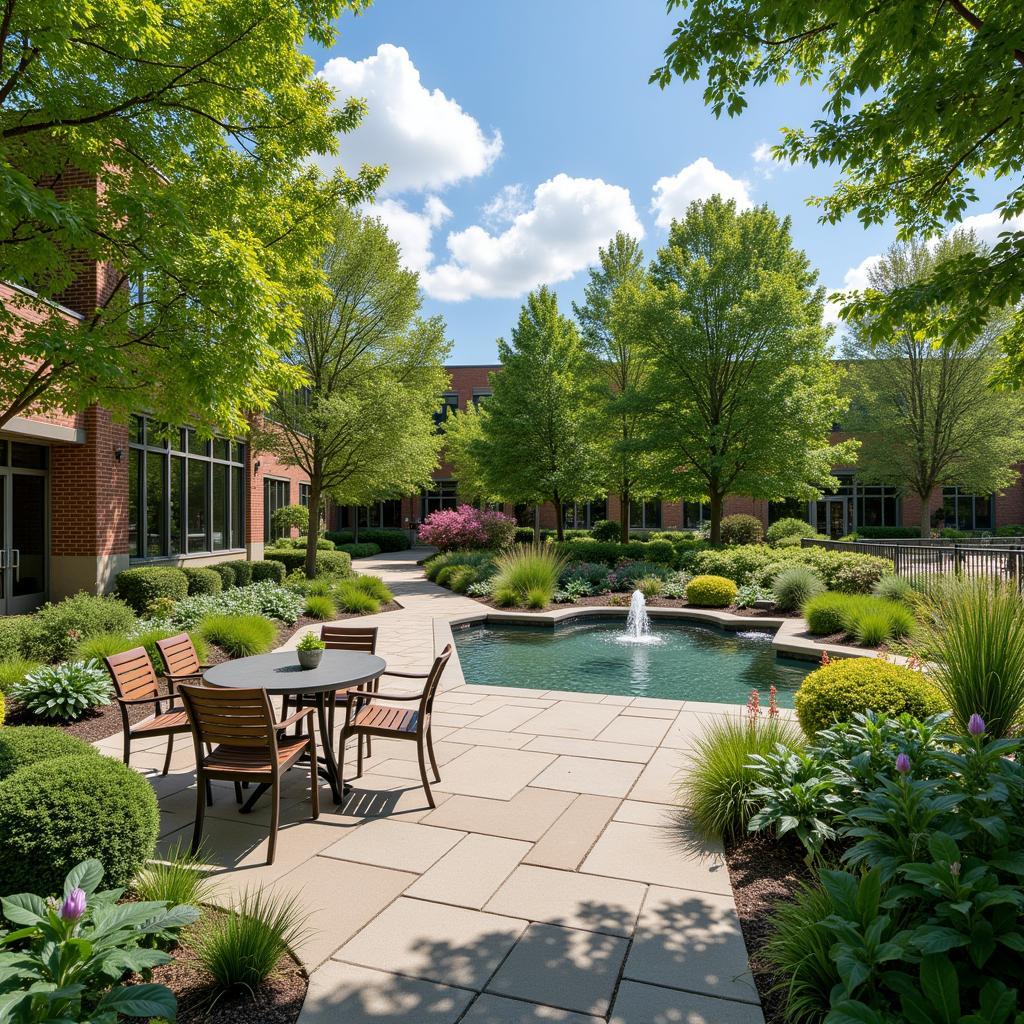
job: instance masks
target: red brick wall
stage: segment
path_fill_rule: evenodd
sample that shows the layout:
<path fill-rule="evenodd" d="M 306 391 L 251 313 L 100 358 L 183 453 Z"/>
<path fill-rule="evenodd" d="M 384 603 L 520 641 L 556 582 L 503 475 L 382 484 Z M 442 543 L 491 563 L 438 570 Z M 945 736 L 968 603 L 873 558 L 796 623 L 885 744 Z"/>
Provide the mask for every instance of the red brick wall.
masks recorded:
<path fill-rule="evenodd" d="M 273 455 L 255 451 L 250 448 L 246 468 L 248 484 L 248 497 L 246 510 L 247 520 L 247 538 L 249 543 L 262 543 L 264 539 L 264 482 L 267 477 L 286 479 L 290 482 L 290 491 L 289 504 L 299 504 L 299 483 L 309 483 L 308 475 L 295 467 L 286 465 Z M 298 531 L 292 530 L 293 536 L 298 536 Z M 259 462 L 259 470 L 255 469 Z"/>

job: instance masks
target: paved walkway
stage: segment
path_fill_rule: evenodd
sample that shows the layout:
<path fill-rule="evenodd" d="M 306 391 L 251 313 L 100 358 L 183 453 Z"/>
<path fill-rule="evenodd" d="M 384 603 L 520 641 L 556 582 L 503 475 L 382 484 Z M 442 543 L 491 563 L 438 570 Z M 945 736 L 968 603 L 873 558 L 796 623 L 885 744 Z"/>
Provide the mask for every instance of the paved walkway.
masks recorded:
<path fill-rule="evenodd" d="M 297 950 L 312 977 L 300 1024 L 599 1024 L 759 1024 L 762 1019 L 720 847 L 690 837 L 674 805 L 677 780 L 703 715 L 725 712 L 727 706 L 638 698 L 465 685 L 457 666 L 436 704 L 434 731 L 442 781 L 434 787 L 437 809 L 427 808 L 418 780 L 414 744 L 379 740 L 351 798 L 338 810 L 322 784 L 320 821 L 308 821 L 308 776 L 293 770 L 285 783 L 277 864 L 265 866 L 268 801 L 241 819 L 228 784 L 218 786 L 205 831 L 222 901 L 230 902 L 247 888 L 268 886 L 291 894 L 306 914 L 309 933 Z M 359 570 L 382 575 L 404 609 L 360 621 L 380 626 L 379 651 L 394 668 L 427 668 L 436 625 L 480 609 L 477 603 L 426 582 L 410 551 L 359 562 Z M 181 741 L 168 778 L 159 777 L 161 741 L 133 757 L 161 796 L 161 848 L 189 841 L 194 802 L 191 748 Z M 103 742 L 119 754 L 119 736 Z"/>

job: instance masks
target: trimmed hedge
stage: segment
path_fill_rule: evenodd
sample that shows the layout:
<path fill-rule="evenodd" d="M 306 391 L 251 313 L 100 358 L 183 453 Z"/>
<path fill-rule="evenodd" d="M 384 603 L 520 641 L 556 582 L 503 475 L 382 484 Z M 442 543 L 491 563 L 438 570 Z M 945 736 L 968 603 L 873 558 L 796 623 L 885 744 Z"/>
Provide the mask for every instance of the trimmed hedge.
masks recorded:
<path fill-rule="evenodd" d="M 328 531 L 323 535 L 331 540 L 337 545 L 358 542 L 375 543 L 384 552 L 410 549 L 412 545 L 408 532 L 398 528 L 360 528 L 357 542 L 352 530 Z"/>
<path fill-rule="evenodd" d="M 699 547 L 680 556 L 680 567 L 694 573 L 724 576 L 742 586 L 753 583 L 768 587 L 783 568 L 794 563 L 802 563 L 814 568 L 829 589 L 843 589 L 850 593 L 863 586 L 863 592 L 869 592 L 882 575 L 893 572 L 893 563 L 889 560 L 861 553 L 833 551 L 818 547 L 771 548 L 765 545 L 739 545 L 726 548 Z"/>
<path fill-rule="evenodd" d="M 585 539 L 572 539 L 555 545 L 556 550 L 570 561 L 591 562 L 600 562 L 613 567 L 621 559 L 651 562 L 671 566 L 675 563 L 677 548 L 668 540 L 646 541 L 632 541 L 626 544 Z"/>
<path fill-rule="evenodd" d="M 104 884 L 111 887 L 126 887 L 154 852 L 158 831 L 159 813 L 155 792 L 142 775 L 113 758 L 73 755 L 42 761 L 19 769 L 0 785 L 0 886 L 0 893 L 32 892 L 45 897 L 61 892 L 66 873 L 83 860 L 96 857 L 104 866 Z"/>
<path fill-rule="evenodd" d="M 189 595 L 189 580 L 184 571 L 178 568 L 166 566 L 143 566 L 120 571 L 116 578 L 116 587 L 118 595 L 138 614 L 145 615 L 151 603 L 159 598 L 169 598 L 175 602 Z"/>
<path fill-rule="evenodd" d="M 593 523 L 590 531 L 593 538 L 598 541 L 603 542 L 613 542 L 618 541 L 621 533 L 621 526 L 620 522 L 605 519 Z"/>
<path fill-rule="evenodd" d="M 287 568 L 282 559 L 265 559 L 250 562 L 251 570 L 251 582 L 257 583 L 269 580 L 280 585 L 284 580 Z"/>
<path fill-rule="evenodd" d="M 863 713 L 868 710 L 894 717 L 907 712 L 916 718 L 922 719 L 947 709 L 937 688 L 922 673 L 876 658 L 853 658 L 835 661 L 816 670 L 805 677 L 795 697 L 796 713 L 804 732 L 809 736 L 838 722 L 849 722 L 855 713 Z"/>
<path fill-rule="evenodd" d="M 698 607 L 718 608 L 727 607 L 735 601 L 737 590 L 736 584 L 727 578 L 710 575 L 699 575 L 690 580 L 686 587 L 686 596 L 688 603 Z"/>
<path fill-rule="evenodd" d="M 351 572 L 351 557 L 346 551 L 318 551 L 316 557 L 316 575 L 335 574 L 345 575 Z M 285 571 L 304 570 L 306 555 L 305 551 L 282 549 L 267 549 L 264 553 L 267 560 L 281 564 Z M 277 582 L 281 582 L 285 576 L 283 571 Z M 254 571 L 254 580 L 258 579 Z"/>
<path fill-rule="evenodd" d="M 920 538 L 920 528 L 892 526 L 859 526 L 855 532 L 857 537 L 863 539 L 897 539 Z"/>
<path fill-rule="evenodd" d="M 206 594 L 206 595 L 219 593 L 224 588 L 220 574 L 211 567 L 187 567 L 182 569 L 188 581 L 188 595 Z"/>
<path fill-rule="evenodd" d="M 59 728 L 44 726 L 10 726 L 0 730 L 0 781 L 7 778 L 20 768 L 43 761 L 61 757 L 77 756 L 100 757 L 99 751 L 89 743 Z"/>
<path fill-rule="evenodd" d="M 381 552 L 380 547 L 374 543 L 352 543 L 339 545 L 336 550 L 346 553 L 353 559 L 375 556 Z"/>
<path fill-rule="evenodd" d="M 250 560 L 235 560 L 225 564 L 229 564 L 234 573 L 236 586 L 241 587 L 250 585 L 253 581 L 253 570 L 254 562 Z"/>
<path fill-rule="evenodd" d="M 237 585 L 237 575 L 233 563 L 227 562 L 223 562 L 208 567 L 220 576 L 222 590 L 227 590 Z"/>

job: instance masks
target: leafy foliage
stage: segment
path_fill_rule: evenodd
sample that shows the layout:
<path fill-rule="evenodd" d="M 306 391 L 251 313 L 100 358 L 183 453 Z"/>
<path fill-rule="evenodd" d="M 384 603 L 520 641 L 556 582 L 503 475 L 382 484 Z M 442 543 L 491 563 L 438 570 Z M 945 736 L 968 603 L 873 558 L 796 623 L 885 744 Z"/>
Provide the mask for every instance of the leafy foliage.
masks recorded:
<path fill-rule="evenodd" d="M 792 517 L 787 517 L 778 520 L 770 525 L 766 531 L 765 538 L 769 544 L 775 544 L 786 538 L 815 537 L 816 529 L 804 520 Z"/>
<path fill-rule="evenodd" d="M 763 528 L 760 520 L 751 515 L 743 514 L 733 514 L 722 518 L 720 526 L 722 543 L 729 545 L 738 544 L 761 544 L 764 538 Z"/>
<path fill-rule="evenodd" d="M 296 622 L 303 609 L 303 598 L 293 590 L 268 580 L 246 586 L 242 586 L 214 595 L 204 595 L 186 598 L 175 605 L 170 620 L 174 626 L 192 631 L 209 615 L 260 615 L 277 619 L 289 625 Z"/>
<path fill-rule="evenodd" d="M 22 655 L 33 660 L 51 662 L 68 658 L 81 640 L 100 633 L 128 631 L 136 626 L 136 618 L 132 611 L 124 602 L 112 597 L 102 597 L 80 593 L 55 603 L 47 603 L 32 616 L 25 616 L 26 620 L 20 628 Z"/>
<path fill-rule="evenodd" d="M 509 546 L 513 541 L 515 533 L 515 519 L 499 511 L 481 510 L 468 505 L 461 505 L 454 509 L 439 509 L 427 516 L 420 527 L 418 535 L 421 543 L 435 546 L 441 551 L 478 548 L 499 550 Z"/>
<path fill-rule="evenodd" d="M 18 769 L 27 765 L 59 757 L 72 756 L 100 756 L 97 748 L 59 728 L 44 726 L 11 726 L 0 730 L 0 781 L 5 779 Z"/>
<path fill-rule="evenodd" d="M 310 517 L 308 506 L 292 504 L 275 509 L 271 516 L 271 524 L 274 529 L 288 534 L 291 529 L 298 529 L 302 535 L 307 535 L 309 528 Z"/>
<path fill-rule="evenodd" d="M 223 587 L 220 574 L 210 567 L 187 567 L 182 570 L 187 578 L 189 595 L 219 593 Z"/>
<path fill-rule="evenodd" d="M 56 665 L 39 666 L 11 689 L 11 696 L 37 718 L 67 722 L 78 720 L 86 711 L 110 702 L 113 691 L 109 673 L 95 660 L 66 662 Z"/>
<path fill-rule="evenodd" d="M 143 566 L 122 570 L 116 577 L 117 594 L 139 614 L 146 614 L 154 601 L 164 597 L 175 601 L 186 597 L 189 592 L 188 578 L 182 570 L 174 567 Z"/>
<path fill-rule="evenodd" d="M 712 575 L 699 575 L 692 578 L 686 586 L 686 597 L 688 602 L 694 606 L 718 608 L 726 607 L 734 602 L 737 591 L 736 585 L 732 580 Z"/>

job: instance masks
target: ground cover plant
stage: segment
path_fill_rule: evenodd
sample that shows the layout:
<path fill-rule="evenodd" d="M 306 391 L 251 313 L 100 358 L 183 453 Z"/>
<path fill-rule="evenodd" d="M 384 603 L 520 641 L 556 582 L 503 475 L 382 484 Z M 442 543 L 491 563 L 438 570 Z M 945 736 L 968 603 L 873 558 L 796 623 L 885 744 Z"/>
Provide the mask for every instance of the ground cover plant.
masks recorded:
<path fill-rule="evenodd" d="M 56 665 L 44 665 L 35 669 L 11 688 L 11 696 L 28 711 L 39 719 L 64 722 L 73 721 L 89 710 L 108 703 L 114 693 L 109 674 L 96 660 L 66 662 Z"/>

